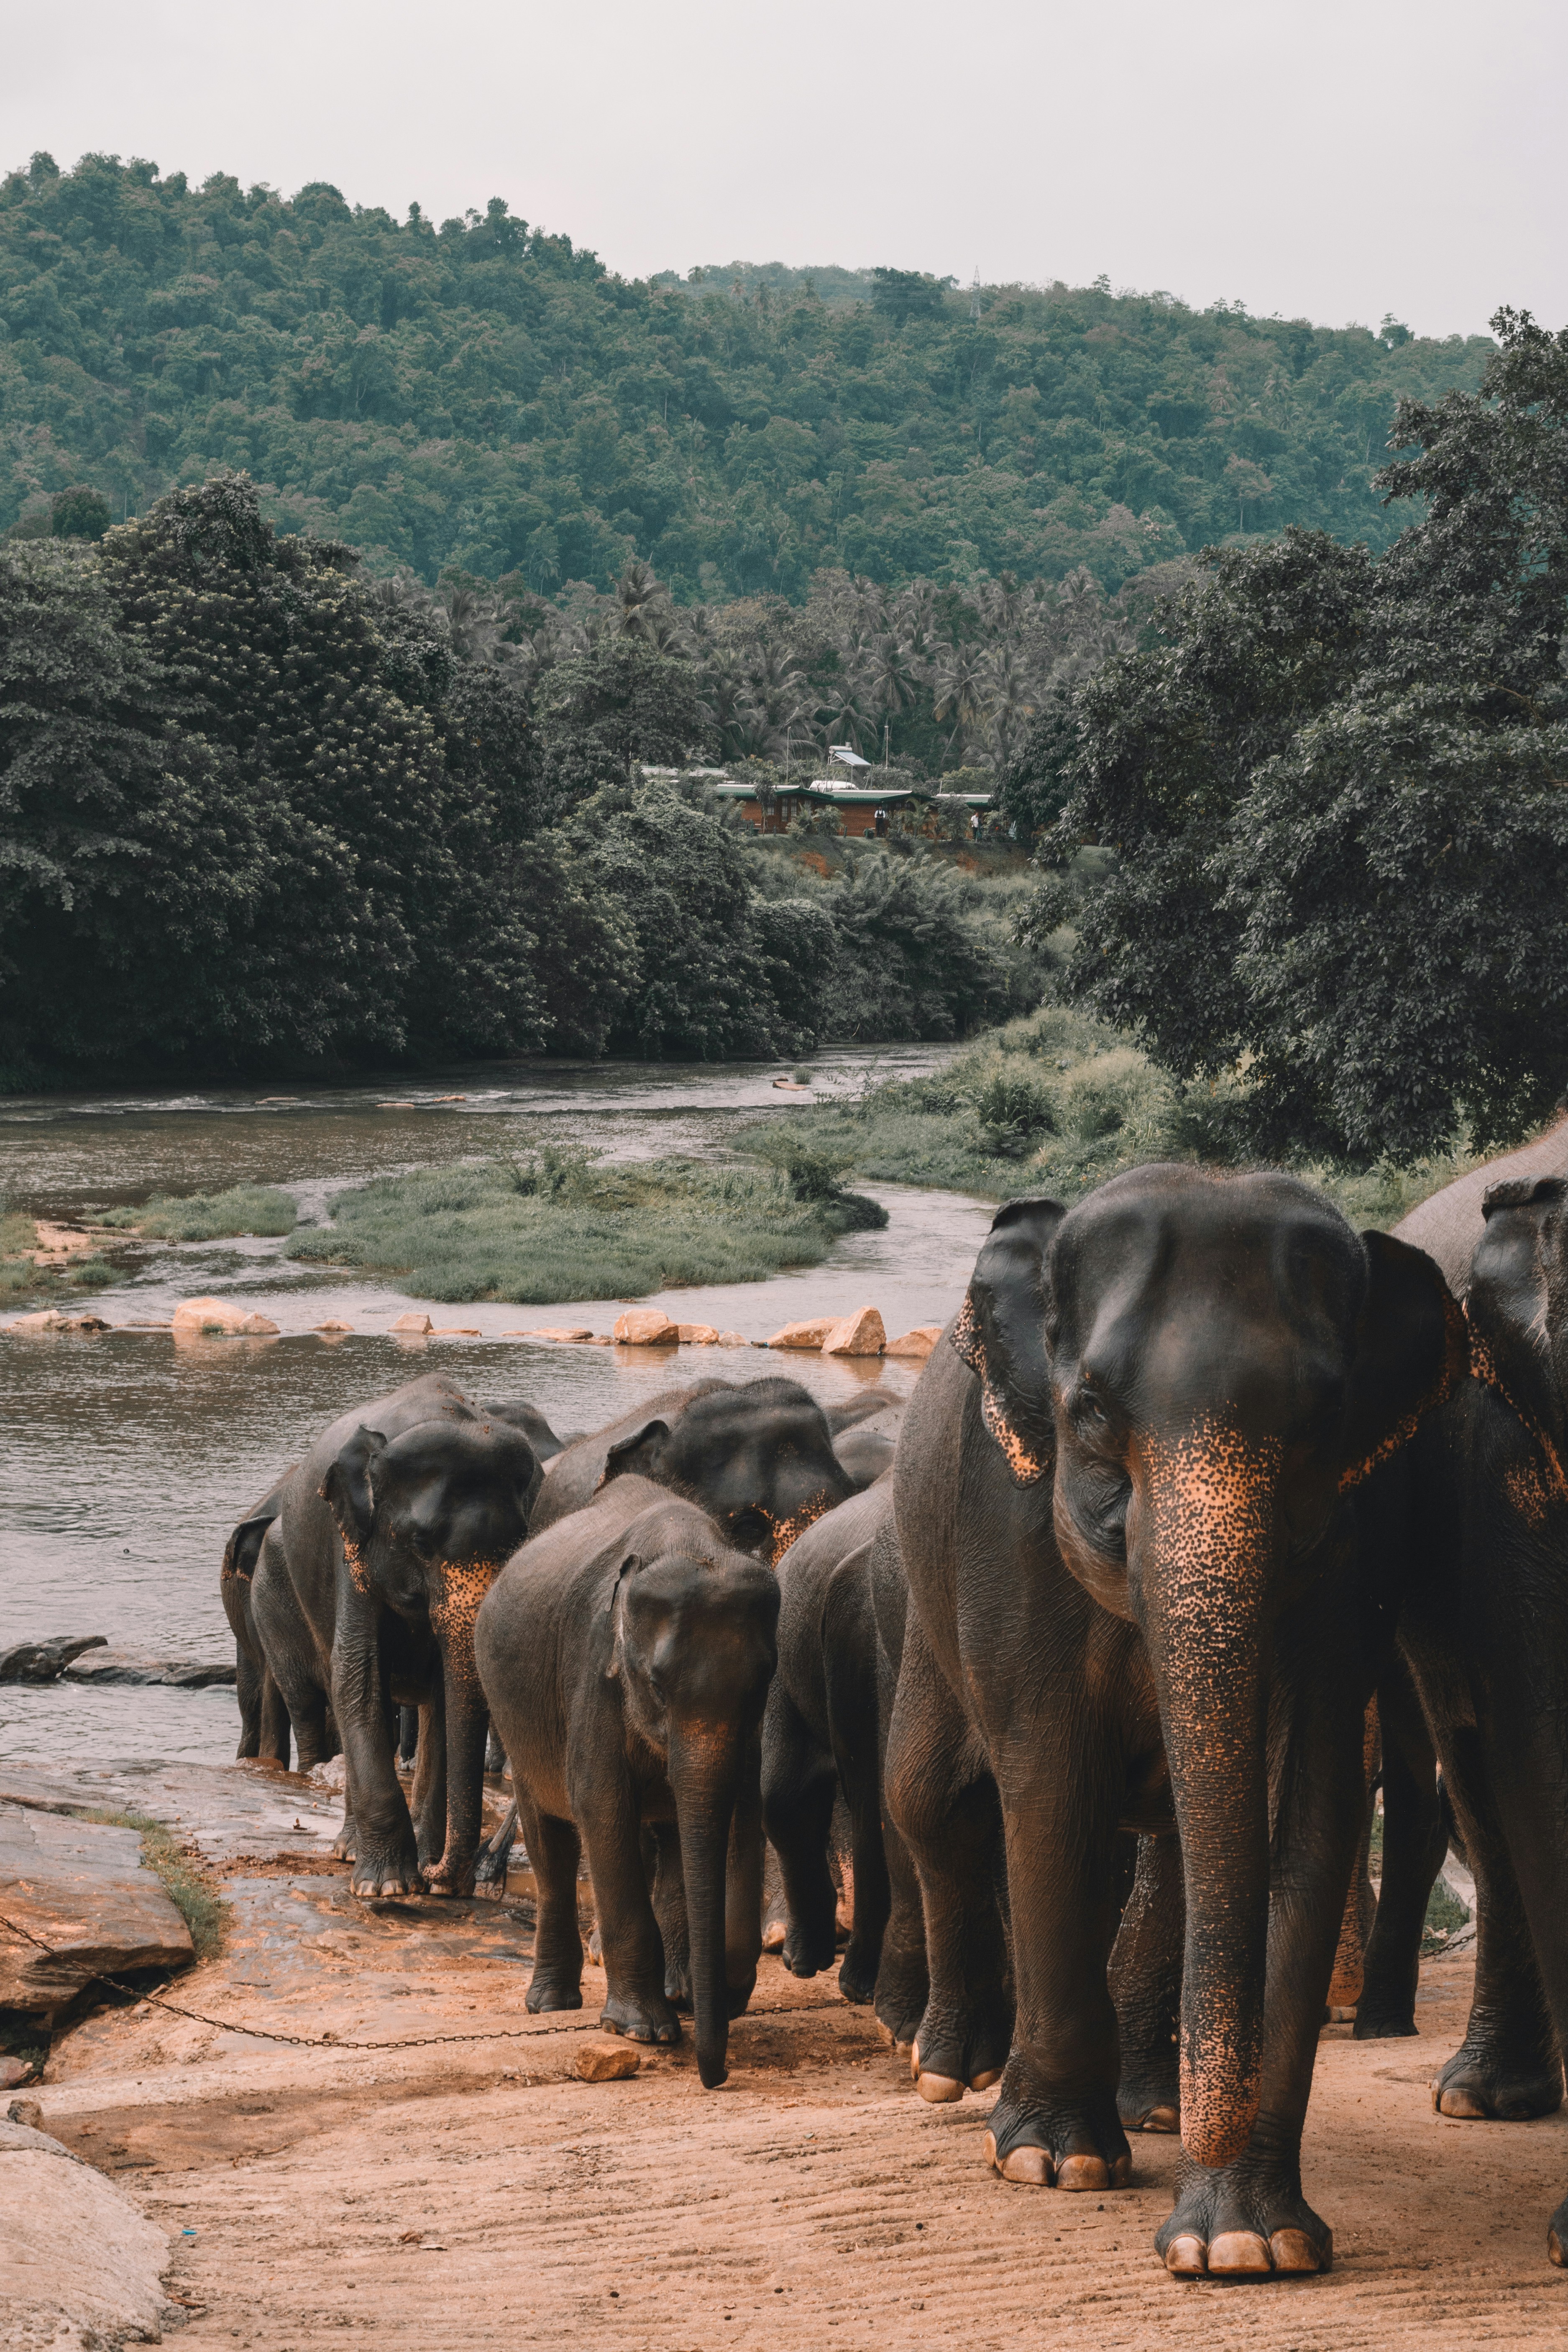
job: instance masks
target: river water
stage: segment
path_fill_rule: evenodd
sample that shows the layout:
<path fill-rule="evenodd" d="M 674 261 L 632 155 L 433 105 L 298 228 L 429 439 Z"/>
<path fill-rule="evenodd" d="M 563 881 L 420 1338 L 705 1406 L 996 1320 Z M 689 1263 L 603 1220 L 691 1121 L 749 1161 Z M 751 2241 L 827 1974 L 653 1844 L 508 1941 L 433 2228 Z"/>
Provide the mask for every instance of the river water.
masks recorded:
<path fill-rule="evenodd" d="M 785 1370 L 827 1402 L 873 1382 L 906 1393 L 919 1367 L 816 1357 L 554 1346 L 503 1335 L 537 1323 L 610 1328 L 624 1301 L 590 1300 L 544 1307 L 430 1305 L 370 1278 L 283 1260 L 279 1242 L 247 1240 L 138 1248 L 132 1278 L 79 1305 L 117 1325 L 166 1321 L 182 1297 L 232 1295 L 279 1324 L 279 1339 L 183 1340 L 121 1328 L 102 1336 L 0 1334 L 0 1645 L 57 1634 L 104 1634 L 114 1646 L 170 1663 L 233 1658 L 218 1596 L 218 1564 L 229 1528 L 335 1416 L 425 1370 L 443 1370 L 490 1402 L 528 1398 L 562 1433 L 597 1427 L 655 1390 L 715 1373 L 736 1379 Z M 683 1151 L 721 1158 L 742 1124 L 934 1067 L 943 1049 L 901 1047 L 818 1055 L 810 1097 L 781 1095 L 767 1066 L 488 1065 L 276 1097 L 258 1089 L 12 1098 L 0 1104 L 0 1188 L 13 1206 L 49 1218 L 248 1181 L 285 1186 L 307 1218 L 321 1219 L 331 1192 L 371 1176 L 556 1139 L 599 1147 L 616 1159 Z M 953 1312 L 993 1211 L 988 1204 L 938 1191 L 877 1185 L 890 1219 L 885 1232 L 848 1235 L 819 1267 L 754 1283 L 658 1293 L 671 1316 L 763 1339 L 790 1318 L 877 1305 L 890 1335 Z M 238 1727 L 233 1691 L 65 1684 L 0 1687 L 0 1760 L 47 1762 L 102 1756 L 220 1760 L 232 1755 Z M 396 1339 L 387 1327 L 410 1306 L 478 1335 Z M 333 1318 L 354 1326 L 350 1337 L 326 1340 L 313 1328 Z"/>

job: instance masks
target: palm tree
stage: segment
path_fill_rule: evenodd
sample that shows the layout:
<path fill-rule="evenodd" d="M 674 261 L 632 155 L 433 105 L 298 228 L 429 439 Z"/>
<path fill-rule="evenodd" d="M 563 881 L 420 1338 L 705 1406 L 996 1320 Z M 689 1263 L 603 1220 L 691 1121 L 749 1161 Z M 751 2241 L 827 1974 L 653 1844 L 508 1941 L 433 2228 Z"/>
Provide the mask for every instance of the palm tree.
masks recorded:
<path fill-rule="evenodd" d="M 940 721 L 952 715 L 955 722 L 943 753 L 945 758 L 959 737 L 973 726 L 980 714 L 985 683 L 984 651 L 977 643 L 946 643 L 939 648 L 932 667 L 933 716 Z"/>

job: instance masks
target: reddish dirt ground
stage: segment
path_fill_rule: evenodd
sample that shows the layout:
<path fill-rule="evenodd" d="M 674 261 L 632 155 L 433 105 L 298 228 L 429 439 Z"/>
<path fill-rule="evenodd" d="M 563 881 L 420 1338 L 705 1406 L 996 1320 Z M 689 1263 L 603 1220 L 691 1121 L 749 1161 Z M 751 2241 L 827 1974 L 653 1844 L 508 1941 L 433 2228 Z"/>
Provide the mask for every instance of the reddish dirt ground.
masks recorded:
<path fill-rule="evenodd" d="M 830 1978 L 802 1986 L 765 1958 L 753 2010 L 731 2030 L 730 2084 L 704 2094 L 689 2048 L 647 2056 L 636 2079 L 588 2086 L 569 2075 L 574 2053 L 595 2030 L 605 1979 L 589 1969 L 580 2017 L 527 2018 L 527 1904 L 356 1903 L 321 1849 L 332 1811 L 306 1782 L 229 1773 L 212 1788 L 171 1775 L 163 1804 L 215 1859 L 234 1907 L 226 1950 L 172 1987 L 171 1998 L 210 2017 L 342 2040 L 509 2032 L 517 2038 L 369 2053 L 268 2042 L 160 2012 L 98 2011 L 58 2042 L 37 2098 L 46 2127 L 111 2174 L 179 2242 L 170 2287 L 192 2315 L 180 2341 L 292 2352 L 343 2344 L 348 2331 L 404 2352 L 589 2343 L 618 2352 L 710 2352 L 715 2347 L 1116 2347 L 1330 2352 L 1422 2343 L 1559 2347 L 1568 2336 L 1568 2277 L 1545 2261 L 1545 2221 L 1568 2185 L 1568 2118 L 1477 2125 L 1436 2116 L 1427 2083 L 1463 2033 L 1472 1971 L 1463 1958 L 1426 1965 L 1415 2041 L 1356 2044 L 1344 2026 L 1325 2028 L 1305 2152 L 1306 2192 L 1336 2231 L 1332 2274 L 1269 2285 L 1179 2284 L 1163 2273 L 1150 2242 L 1170 2203 L 1175 2142 L 1136 2137 L 1133 2187 L 1101 2198 L 1003 2185 L 982 2160 L 988 2095 L 928 2107 L 866 2013 L 841 2003 Z"/>

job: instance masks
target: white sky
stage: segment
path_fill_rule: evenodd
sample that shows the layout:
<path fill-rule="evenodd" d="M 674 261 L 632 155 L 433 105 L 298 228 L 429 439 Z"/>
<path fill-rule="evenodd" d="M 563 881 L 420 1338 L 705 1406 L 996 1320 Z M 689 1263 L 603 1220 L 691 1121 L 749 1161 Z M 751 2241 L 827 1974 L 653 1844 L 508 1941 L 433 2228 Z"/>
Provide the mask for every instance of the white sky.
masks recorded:
<path fill-rule="evenodd" d="M 0 0 L 0 167 L 46 147 L 64 167 L 87 150 L 147 156 L 197 181 L 216 169 L 291 191 L 316 177 L 401 215 L 413 198 L 437 219 L 499 194 L 529 221 L 565 233 L 626 274 L 731 260 L 892 265 L 992 280 L 1093 279 L 1339 323 L 1396 314 L 1422 332 L 1477 331 L 1505 299 L 1568 324 L 1568 10 L 1562 0 L 979 0 L 942 8 L 920 0 L 801 0 L 763 7 L 731 0 L 472 0 L 437 10 L 405 0 L 78 0 L 70 6 Z"/>

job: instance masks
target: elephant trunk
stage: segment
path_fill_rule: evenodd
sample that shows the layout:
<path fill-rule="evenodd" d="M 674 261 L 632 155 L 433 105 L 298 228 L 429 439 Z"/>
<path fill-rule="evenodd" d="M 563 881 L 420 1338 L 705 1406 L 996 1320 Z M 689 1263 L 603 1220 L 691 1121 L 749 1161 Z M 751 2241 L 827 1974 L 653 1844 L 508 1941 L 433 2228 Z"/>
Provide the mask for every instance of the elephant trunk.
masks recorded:
<path fill-rule="evenodd" d="M 725 1927 L 727 1868 L 731 1825 L 740 1783 L 743 1743 L 735 1728 L 725 1724 L 688 1725 L 670 1740 L 669 1773 L 676 1803 L 688 1916 L 691 1991 L 700 2078 L 705 2089 L 717 2087 L 726 2080 L 729 2013 Z"/>
<path fill-rule="evenodd" d="M 1278 1446 L 1200 1424 L 1172 1442 L 1152 1443 L 1129 1526 L 1130 1548 L 1137 1560 L 1143 1619 L 1158 1693 L 1183 1857 L 1186 1914 L 1180 2051 L 1181 2123 L 1183 2144 L 1194 2161 L 1215 2168 L 1234 2160 L 1248 2143 L 1260 2103 L 1269 1887 L 1268 1778 L 1267 1744 L 1270 1581 L 1277 1551 Z"/>
<path fill-rule="evenodd" d="M 441 1661 L 447 1757 L 445 1846 L 440 1860 L 426 1875 L 433 1890 L 459 1896 L 472 1893 L 482 1830 L 484 1764 L 489 1728 L 489 1712 L 477 1669 L 474 1635 L 475 1619 L 495 1572 L 487 1567 L 447 1564 L 433 1593 L 430 1614 Z"/>

